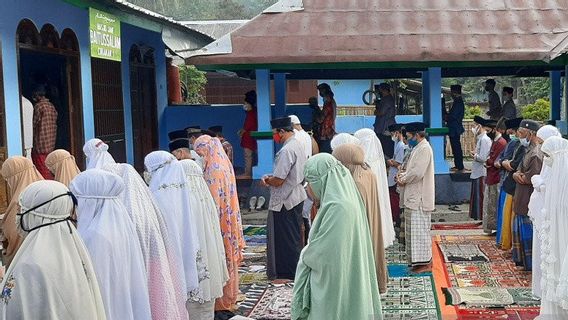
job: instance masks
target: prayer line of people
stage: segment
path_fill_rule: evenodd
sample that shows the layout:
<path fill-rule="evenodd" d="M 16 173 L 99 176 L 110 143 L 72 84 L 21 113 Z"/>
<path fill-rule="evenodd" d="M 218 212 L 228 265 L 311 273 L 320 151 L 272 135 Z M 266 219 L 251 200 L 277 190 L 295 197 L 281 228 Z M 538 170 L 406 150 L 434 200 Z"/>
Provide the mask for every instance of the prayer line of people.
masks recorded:
<path fill-rule="evenodd" d="M 519 268 L 532 272 L 532 294 L 541 300 L 540 314 L 549 319 L 568 319 L 568 261 L 566 233 L 568 222 L 566 215 L 568 207 L 563 198 L 568 187 L 568 180 L 566 174 L 568 167 L 568 140 L 563 139 L 558 129 L 551 125 L 541 126 L 540 122 L 520 118 L 493 120 L 475 117 L 476 126 L 472 129 L 475 134 L 477 143 L 472 171 L 472 188 L 470 210 L 470 217 L 483 221 L 483 228 L 485 232 L 496 236 L 496 245 L 503 250 L 512 251 L 512 259 Z"/>
<path fill-rule="evenodd" d="M 73 156 L 64 150 L 56 150 L 48 155 L 45 162 L 56 181 L 44 180 L 30 160 L 19 156 L 11 157 L 3 163 L 1 173 L 8 184 L 12 198 L 2 221 L 3 248 L 2 259 L 6 268 L 0 296 L 0 319 L 214 319 L 214 311 L 229 313 L 235 310 L 238 291 L 238 267 L 243 258 L 244 244 L 234 171 L 219 139 L 204 135 L 194 141 L 195 150 L 201 157 L 203 167 L 191 160 L 178 161 L 172 154 L 164 151 L 151 152 L 145 159 L 148 186 L 131 165 L 116 163 L 108 151 L 108 145 L 98 139 L 88 140 L 83 149 L 87 159 L 87 171 L 80 173 Z"/>

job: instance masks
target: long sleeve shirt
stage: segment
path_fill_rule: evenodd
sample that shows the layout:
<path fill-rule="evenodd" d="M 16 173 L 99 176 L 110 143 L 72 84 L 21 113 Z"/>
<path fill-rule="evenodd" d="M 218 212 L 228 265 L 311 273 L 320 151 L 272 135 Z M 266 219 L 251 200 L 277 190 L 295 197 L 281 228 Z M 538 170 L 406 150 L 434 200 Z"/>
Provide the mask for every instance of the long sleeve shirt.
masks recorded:
<path fill-rule="evenodd" d="M 485 132 L 477 137 L 476 152 L 473 158 L 472 171 L 469 179 L 477 179 L 483 177 L 487 175 L 487 170 L 485 166 L 485 163 L 489 157 L 490 152 L 492 144 L 492 141 Z"/>
<path fill-rule="evenodd" d="M 487 115 L 489 115 L 492 120 L 499 120 L 503 115 L 503 110 L 499 96 L 494 90 L 488 92 L 489 112 L 488 110 Z"/>
<path fill-rule="evenodd" d="M 517 117 L 517 109 L 515 104 L 513 100 L 509 99 L 511 100 L 507 100 L 503 105 L 503 117 L 507 118 L 508 119 L 513 119 Z"/>
<path fill-rule="evenodd" d="M 460 136 L 465 130 L 463 126 L 463 121 L 464 117 L 465 109 L 464 103 L 462 97 L 456 97 L 453 101 L 452 106 L 450 110 L 446 116 L 446 120 L 449 131 L 448 135 L 451 137 Z"/>
<path fill-rule="evenodd" d="M 492 144 L 489 157 L 486 162 L 487 172 L 487 177 L 485 183 L 488 185 L 494 185 L 499 183 L 500 179 L 500 170 L 494 167 L 495 162 L 498 161 L 499 156 L 505 148 L 507 143 L 505 139 L 500 135 L 495 138 Z"/>
<path fill-rule="evenodd" d="M 388 127 L 396 123 L 395 116 L 396 118 L 396 110 L 394 97 L 391 95 L 383 96 L 376 107 L 376 117 L 374 126 L 376 134 L 384 134 L 384 132 L 388 131 Z"/>
<path fill-rule="evenodd" d="M 434 172 L 433 151 L 428 141 L 424 139 L 418 145 L 414 147 L 409 157 L 406 171 L 401 174 L 400 181 L 404 185 L 403 198 L 404 208 L 415 210 L 421 209 L 427 212 L 435 210 L 435 185 Z"/>
<path fill-rule="evenodd" d="M 543 154 L 540 148 L 540 144 L 531 144 L 527 149 L 527 151 L 520 166 L 519 167 L 518 172 L 523 173 L 526 184 L 521 184 L 517 183 L 515 194 L 513 198 L 513 212 L 518 215 L 528 215 L 528 206 L 530 199 L 530 197 L 534 189 L 531 180 L 533 176 L 540 174 L 543 163 Z"/>

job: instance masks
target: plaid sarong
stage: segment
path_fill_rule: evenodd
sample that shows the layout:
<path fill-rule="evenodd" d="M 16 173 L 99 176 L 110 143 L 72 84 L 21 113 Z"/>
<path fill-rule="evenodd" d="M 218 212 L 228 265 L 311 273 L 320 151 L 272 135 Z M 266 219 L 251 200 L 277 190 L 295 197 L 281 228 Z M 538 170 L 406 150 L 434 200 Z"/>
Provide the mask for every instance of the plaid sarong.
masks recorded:
<path fill-rule="evenodd" d="M 484 180 L 485 177 L 480 177 L 480 178 L 472 180 L 471 187 L 470 203 L 469 212 L 470 218 L 477 220 L 483 220 L 483 201 L 485 185 Z"/>
<path fill-rule="evenodd" d="M 483 228 L 485 233 L 491 233 L 492 231 L 497 229 L 497 213 L 499 197 L 499 184 L 493 185 L 486 185 L 485 188 L 483 200 Z"/>
<path fill-rule="evenodd" d="M 430 263 L 432 258 L 431 220 L 431 214 L 428 212 L 424 212 L 421 208 L 418 210 L 405 209 L 404 213 L 405 215 L 405 233 L 407 260 L 409 265 L 413 266 L 420 265 L 424 265 Z"/>
<path fill-rule="evenodd" d="M 532 271 L 532 238 L 533 236 L 532 223 L 527 215 L 515 215 L 513 222 L 513 247 L 512 245 L 513 260 L 517 266 L 523 266 L 526 271 Z"/>

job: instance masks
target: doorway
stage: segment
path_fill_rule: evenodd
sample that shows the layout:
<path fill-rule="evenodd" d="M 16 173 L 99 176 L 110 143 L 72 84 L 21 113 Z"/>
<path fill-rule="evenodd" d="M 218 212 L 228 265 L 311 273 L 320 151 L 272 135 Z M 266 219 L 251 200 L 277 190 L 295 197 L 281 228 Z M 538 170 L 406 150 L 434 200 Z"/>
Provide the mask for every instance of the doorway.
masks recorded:
<path fill-rule="evenodd" d="M 157 149 L 158 144 L 157 137 L 157 107 L 154 50 L 148 47 L 133 45 L 130 50 L 129 58 L 130 64 L 130 86 L 131 108 L 134 150 L 134 167 L 141 173 L 144 169 L 144 156 Z"/>
<path fill-rule="evenodd" d="M 114 61 L 95 58 L 91 59 L 94 112 L 95 132 L 95 136 L 109 145 L 109 152 L 113 157 L 117 163 L 126 163 L 125 132 L 123 99 L 122 90 L 121 63 Z"/>
<path fill-rule="evenodd" d="M 40 86 L 44 87 L 48 98 L 55 107 L 58 113 L 57 126 L 56 149 L 65 149 L 75 156 L 78 166 L 84 170 L 84 156 L 82 150 L 84 139 L 81 92 L 80 62 L 78 41 L 74 32 L 70 29 L 64 29 L 60 36 L 55 28 L 49 24 L 44 25 L 39 33 L 34 23 L 24 18 L 20 23 L 17 30 L 18 46 L 18 63 L 21 95 L 31 101 L 32 93 L 36 87 Z M 30 135 L 28 122 L 32 120 L 30 114 L 21 112 L 23 141 Z M 25 151 L 24 144 L 21 151 Z"/>

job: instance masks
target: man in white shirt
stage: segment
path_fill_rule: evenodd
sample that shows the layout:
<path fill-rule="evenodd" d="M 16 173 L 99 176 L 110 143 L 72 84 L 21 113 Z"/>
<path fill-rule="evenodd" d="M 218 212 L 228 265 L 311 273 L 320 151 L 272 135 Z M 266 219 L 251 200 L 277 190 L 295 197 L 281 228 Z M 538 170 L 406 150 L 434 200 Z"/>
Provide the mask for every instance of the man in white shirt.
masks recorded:
<path fill-rule="evenodd" d="M 472 181 L 470 204 L 470 217 L 476 220 L 483 220 L 483 198 L 485 186 L 484 180 L 487 174 L 487 170 L 485 164 L 489 157 L 492 144 L 492 139 L 488 136 L 484 127 L 486 126 L 487 120 L 476 115 L 474 119 L 475 125 L 472 130 L 476 138 L 476 146 L 475 151 L 472 152 L 473 159 L 472 170 L 470 177 Z"/>
<path fill-rule="evenodd" d="M 290 115 L 291 122 L 297 139 L 301 142 L 304 147 L 305 151 L 305 155 L 306 154 L 308 158 L 312 156 L 312 140 L 310 135 L 305 131 L 304 130 L 299 119 L 296 115 Z"/>
<path fill-rule="evenodd" d="M 31 101 L 26 98 L 22 95 L 21 100 L 22 115 L 23 131 L 23 136 L 24 156 L 31 160 L 31 153 L 33 145 L 33 121 L 34 107 Z"/>
<path fill-rule="evenodd" d="M 402 129 L 403 124 L 394 124 L 388 127 L 388 129 L 391 134 L 392 139 L 394 143 L 394 153 L 392 159 L 387 160 L 388 170 L 388 183 L 392 214 L 393 220 L 397 226 L 400 226 L 400 196 L 397 191 L 397 184 L 395 179 L 404 161 L 408 147 L 404 142 L 404 137 L 405 133 Z"/>

